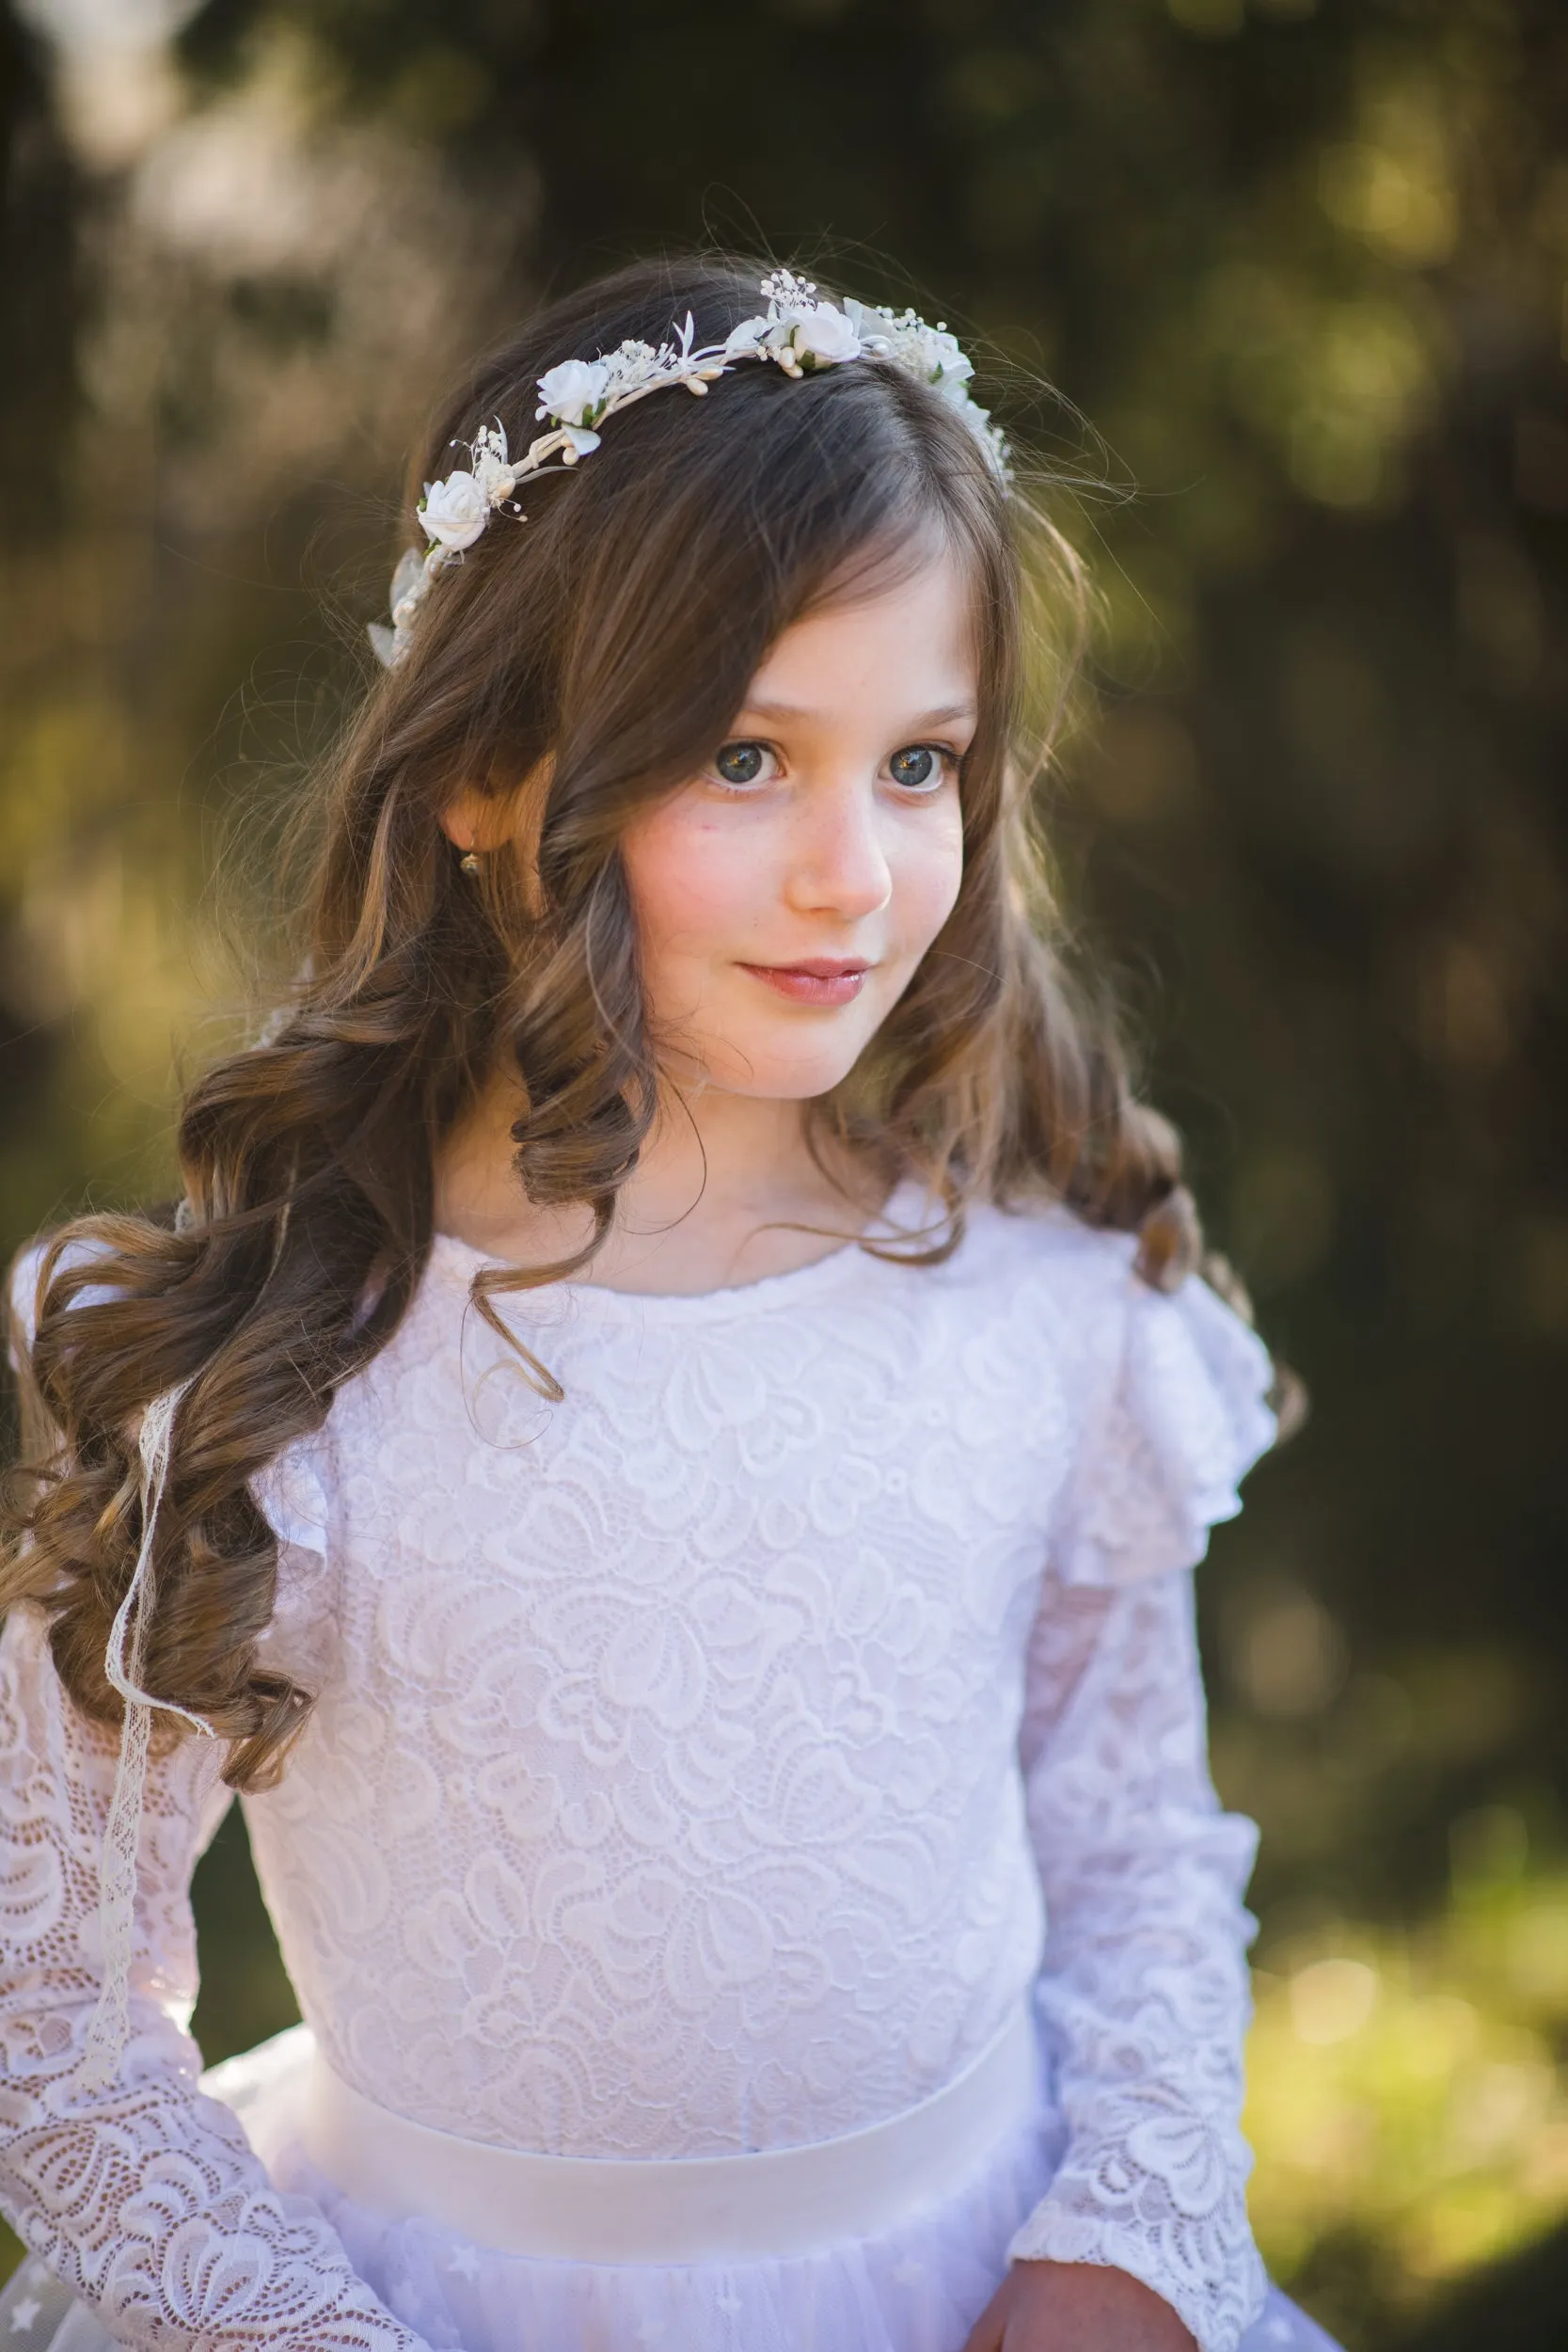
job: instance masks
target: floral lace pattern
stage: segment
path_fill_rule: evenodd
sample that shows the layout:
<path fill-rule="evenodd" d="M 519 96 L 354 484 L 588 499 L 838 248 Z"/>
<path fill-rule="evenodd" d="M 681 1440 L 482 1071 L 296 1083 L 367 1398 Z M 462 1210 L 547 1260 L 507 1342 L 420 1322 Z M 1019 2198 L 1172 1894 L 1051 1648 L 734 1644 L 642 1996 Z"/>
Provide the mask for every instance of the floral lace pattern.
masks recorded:
<path fill-rule="evenodd" d="M 0 1995 L 0 2196 L 34 2256 L 97 2310 L 117 2342 L 144 2346 L 266 2346 L 269 2352 L 419 2352 L 419 2339 L 400 2326 L 354 2274 L 333 2232 L 305 2199 L 277 2196 L 227 2109 L 198 2092 L 198 2055 L 182 2027 L 195 1995 L 195 1945 L 186 1889 L 198 1852 L 228 1804 L 212 1747 L 192 1740 L 151 1769 L 144 1822 L 130 2042 L 115 2084 L 90 2094 L 71 2083 L 97 1994 L 98 1865 L 119 1741 L 84 1723 L 63 1702 L 36 1610 L 15 1610 L 0 1642 L 0 1908 L 4 1958 Z"/>
<path fill-rule="evenodd" d="M 927 2096 L 984 2047 L 1039 1970 L 1070 2141 L 1060 2173 L 1012 2250 L 1118 2264 L 1167 2296 L 1209 2352 L 1229 2352 L 1261 2297 L 1237 2130 L 1250 1830 L 1220 1814 L 1208 1781 L 1187 1570 L 1269 1433 L 1262 1350 L 1200 1285 L 1164 1299 L 1135 1280 L 1131 1243 L 1054 1216 L 982 1214 L 946 1267 L 897 1267 L 849 1249 L 799 1273 L 703 1298 L 632 1298 L 577 1286 L 531 1300 L 517 1327 L 562 1381 L 565 1403 L 545 1406 L 466 1301 L 476 1255 L 445 1239 L 394 1342 L 338 1399 L 323 1434 L 273 1465 L 260 1491 L 285 1544 L 273 1648 L 321 1697 L 281 1788 L 245 1805 L 260 1873 L 304 2011 L 336 2071 L 372 2099 L 441 2130 L 565 2154 L 659 2157 L 790 2146 L 863 2127 Z M 113 1748 L 63 1708 L 31 1612 L 8 1628 L 0 1848 L 6 2083 L 0 2093 L 0 2197 L 35 2250 L 135 2343 L 414 2345 L 357 2279 L 316 2208 L 275 2193 L 225 2111 L 199 2096 L 181 2017 L 193 1992 L 188 1874 L 224 1797 L 201 1741 L 153 1768 L 143 1849 L 131 2046 L 117 2084 L 91 2098 L 64 2087 L 95 1990 L 96 1872 Z"/>
<path fill-rule="evenodd" d="M 1038 2002 L 1056 2053 L 1057 2093 L 1069 2128 L 1068 2151 L 1047 2196 L 1011 2243 L 1013 2257 L 1109 2263 L 1160 2292 L 1205 2346 L 1235 2344 L 1262 2302 L 1266 2280 L 1251 2235 L 1243 2193 L 1251 2158 L 1240 2133 L 1243 2031 L 1250 2008 L 1244 1948 L 1254 1924 L 1237 1901 L 1254 1861 L 1253 1825 L 1219 1810 L 1206 1768 L 1190 1578 L 1165 1576 L 1116 1592 L 1067 1589 L 1042 1613 L 1036 1637 L 1032 1694 L 1061 1692 L 1061 1666 L 1094 1643 L 1068 1701 L 1046 1729 L 1027 1715 L 1023 1741 L 1031 1830 L 1052 1925 Z"/>

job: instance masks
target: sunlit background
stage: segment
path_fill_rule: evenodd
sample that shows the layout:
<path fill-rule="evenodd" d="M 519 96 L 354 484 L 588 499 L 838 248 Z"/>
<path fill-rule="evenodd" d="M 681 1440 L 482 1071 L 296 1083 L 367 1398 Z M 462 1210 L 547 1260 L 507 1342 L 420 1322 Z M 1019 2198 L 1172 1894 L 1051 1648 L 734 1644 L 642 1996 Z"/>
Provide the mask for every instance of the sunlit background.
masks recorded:
<path fill-rule="evenodd" d="M 1074 750 L 1053 820 L 1078 913 L 1115 964 L 1160 1098 L 1188 1130 L 1207 1215 L 1316 1400 L 1313 1419 L 1218 1544 L 1204 1586 L 1219 1780 L 1264 1826 L 1252 2108 L 1257 2225 L 1274 2271 L 1352 2347 L 1558 2347 L 1568 2339 L 1568 1209 L 1564 1183 L 1564 557 L 1568 548 L 1568 15 L 1555 0 L 23 0 L 0 27 L 8 198 L 4 262 L 0 830 L 0 1239 L 9 1245 L 67 1209 L 165 1189 L 177 1072 L 231 1035 L 277 816 L 360 677 L 362 626 L 382 601 L 404 453 L 445 373 L 537 297 L 635 249 L 707 236 L 831 257 L 861 293 L 914 292 L 1016 373 L 1051 375 L 1102 437 L 1043 412 L 1059 447 L 1108 484 L 1081 513 L 1105 595 L 1098 741 Z M 202 1869 L 203 2046 L 217 2057 L 286 2021 L 290 2008 L 232 1822 Z"/>

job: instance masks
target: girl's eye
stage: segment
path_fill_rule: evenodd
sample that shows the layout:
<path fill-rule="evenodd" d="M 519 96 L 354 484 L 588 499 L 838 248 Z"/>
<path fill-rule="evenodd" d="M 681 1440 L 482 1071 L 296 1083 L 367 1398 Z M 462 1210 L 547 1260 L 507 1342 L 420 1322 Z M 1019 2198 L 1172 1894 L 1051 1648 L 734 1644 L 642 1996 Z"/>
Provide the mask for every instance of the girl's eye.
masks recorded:
<path fill-rule="evenodd" d="M 892 755 L 889 766 L 894 782 L 910 790 L 932 790 L 942 780 L 947 755 L 934 745 L 913 745 L 904 747 Z"/>
<path fill-rule="evenodd" d="M 769 780 L 776 770 L 775 756 L 767 745 L 753 740 L 739 740 L 723 745 L 714 758 L 711 771 L 718 780 L 732 787 L 743 787 Z"/>

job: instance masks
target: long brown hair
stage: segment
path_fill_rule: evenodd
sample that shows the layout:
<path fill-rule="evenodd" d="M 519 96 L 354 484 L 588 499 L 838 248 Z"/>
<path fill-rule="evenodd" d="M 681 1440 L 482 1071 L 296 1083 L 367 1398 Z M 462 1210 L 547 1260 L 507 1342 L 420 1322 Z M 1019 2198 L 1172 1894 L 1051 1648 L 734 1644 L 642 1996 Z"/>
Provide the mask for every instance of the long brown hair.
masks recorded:
<path fill-rule="evenodd" d="M 388 1342 L 419 1285 L 432 1238 L 435 1151 L 509 1059 L 527 1104 L 514 1131 L 519 1183 L 535 1204 L 588 1204 L 594 1237 L 577 1256 L 543 1270 L 482 1274 L 478 1300 L 578 1271 L 605 1236 L 655 1112 L 658 1074 L 617 839 L 629 812 L 693 774 L 721 739 L 767 648 L 790 622 L 860 575 L 941 535 L 973 583 L 981 720 L 962 773 L 965 873 L 953 914 L 858 1069 L 813 1111 L 819 1129 L 887 1180 L 918 1176 L 945 1216 L 932 1257 L 956 1245 L 968 1202 L 1053 1196 L 1092 1223 L 1141 1231 L 1147 1278 L 1174 1281 L 1197 1247 L 1173 1131 L 1133 1097 L 1113 1031 L 1069 984 L 1030 845 L 1028 781 L 1050 739 L 1085 615 L 1085 583 L 1070 548 L 1038 502 L 1006 493 L 951 405 L 889 364 L 869 360 L 791 382 L 771 367 L 736 368 L 699 402 L 672 389 L 618 416 L 589 465 L 527 484 L 527 523 L 498 522 L 433 587 L 404 663 L 373 687 L 313 791 L 317 829 L 303 977 L 264 1043 L 217 1062 L 190 1089 L 179 1127 L 182 1213 L 81 1216 L 46 1251 L 24 1381 L 38 1443 L 5 1489 L 10 1549 L 0 1597 L 42 1602 L 64 1684 L 89 1718 L 119 1721 L 103 1653 L 141 1542 L 135 1430 L 150 1399 L 186 1380 L 157 1534 L 144 1684 L 201 1716 L 228 1741 L 227 1780 L 253 1789 L 274 1778 L 309 1696 L 256 1660 L 274 1606 L 277 1544 L 247 1483 L 286 1444 L 322 1423 L 337 1389 Z M 516 448 L 534 433 L 535 381 L 548 367 L 639 338 L 657 344 L 689 308 L 706 343 L 757 310 L 757 269 L 707 259 L 635 265 L 550 306 L 475 370 L 438 419 L 410 485 L 451 469 L 450 447 L 498 417 Z M 460 786 L 475 783 L 515 803 L 521 849 L 491 856 L 476 888 L 437 823 Z M 1031 760 L 1020 755 L 1030 596 L 1046 626 L 1047 710 Z"/>

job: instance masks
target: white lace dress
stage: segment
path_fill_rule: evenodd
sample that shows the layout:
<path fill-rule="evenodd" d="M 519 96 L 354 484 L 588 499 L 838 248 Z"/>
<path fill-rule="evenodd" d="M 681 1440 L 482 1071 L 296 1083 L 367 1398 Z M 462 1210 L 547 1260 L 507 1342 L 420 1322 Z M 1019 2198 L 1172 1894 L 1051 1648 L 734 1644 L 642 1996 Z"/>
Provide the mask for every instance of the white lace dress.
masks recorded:
<path fill-rule="evenodd" d="M 186 2023 L 196 1985 L 189 1877 L 228 1801 L 211 1742 L 192 1738 L 152 1769 L 142 1838 L 132 2039 L 112 2086 L 87 2093 L 71 2079 L 97 1988 L 97 1871 L 116 1745 L 63 1703 L 34 1610 L 14 1611 L 0 1652 L 0 2203 L 31 2251 L 0 2309 L 0 2343 L 349 2352 L 958 2352 L 1010 2255 L 1117 2265 L 1167 2298 L 1206 2352 L 1327 2344 L 1263 2279 L 1246 2220 L 1240 2100 L 1252 1826 L 1220 1811 L 1207 1773 L 1190 1571 L 1271 1431 L 1262 1348 L 1201 1283 L 1164 1298 L 1134 1278 L 1132 1243 L 1054 1215 L 981 1213 L 949 1264 L 912 1269 L 849 1248 L 803 1270 L 702 1297 L 633 1297 L 577 1284 L 505 1308 L 566 1391 L 545 1406 L 467 1301 L 477 1253 L 439 1237 L 416 1301 L 390 1344 L 259 1489 L 281 1539 L 278 1607 L 266 1647 L 320 1695 L 281 1786 L 245 1805 L 261 1880 L 306 2023 L 336 2077 L 400 2117 L 499 2149 L 645 2161 L 804 2147 L 898 2116 L 958 2076 L 1034 1988 L 1043 2067 L 1029 2122 L 887 2232 L 740 2264 L 594 2264 L 499 2252 L 419 2213 L 392 2219 L 355 2201 L 274 2129 L 265 2168 L 228 2106 L 203 2092 Z"/>

